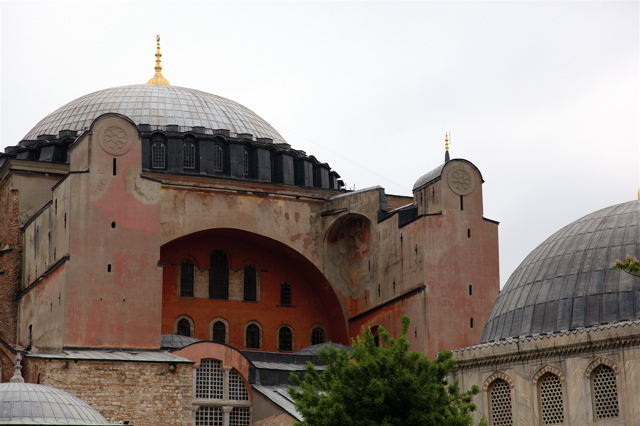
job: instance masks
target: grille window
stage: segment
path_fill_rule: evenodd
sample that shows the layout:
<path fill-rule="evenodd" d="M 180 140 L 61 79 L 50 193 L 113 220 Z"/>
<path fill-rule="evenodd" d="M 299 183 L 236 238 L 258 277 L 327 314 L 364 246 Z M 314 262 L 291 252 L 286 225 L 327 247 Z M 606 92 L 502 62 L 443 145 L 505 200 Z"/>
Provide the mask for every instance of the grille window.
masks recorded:
<path fill-rule="evenodd" d="M 183 168 L 188 169 L 195 169 L 196 163 L 196 148 L 193 142 L 188 141 L 183 144 Z"/>
<path fill-rule="evenodd" d="M 217 250 L 211 255 L 210 264 L 211 265 L 210 272 L 210 278 L 209 299 L 228 300 L 228 274 L 229 276 L 227 256 L 223 251 Z"/>
<path fill-rule="evenodd" d="M 256 274 L 256 268 L 252 265 L 247 265 L 244 269 L 244 301 L 257 301 Z"/>
<path fill-rule="evenodd" d="M 255 324 L 249 324 L 246 329 L 246 348 L 256 349 L 260 347 L 260 331 L 259 327 Z"/>
<path fill-rule="evenodd" d="M 324 330 L 320 327 L 317 327 L 312 330 L 311 337 L 311 345 L 315 345 L 323 343 L 326 341 L 326 338 Z"/>
<path fill-rule="evenodd" d="M 190 321 L 185 318 L 183 318 L 178 321 L 177 328 L 177 334 L 180 335 L 191 337 L 191 326 Z"/>
<path fill-rule="evenodd" d="M 152 144 L 152 168 L 157 169 L 165 169 L 165 153 L 166 149 L 163 142 L 158 141 Z"/>
<path fill-rule="evenodd" d="M 216 172 L 223 172 L 224 170 L 224 151 L 222 147 L 216 144 L 215 148 L 214 167 Z"/>
<path fill-rule="evenodd" d="M 291 329 L 287 326 L 280 327 L 278 339 L 278 349 L 281 351 L 293 351 L 293 333 Z"/>
<path fill-rule="evenodd" d="M 207 359 L 202 359 L 200 365 L 200 366 L 196 371 L 196 398 L 213 399 L 223 399 L 224 373 L 221 366 L 221 362 L 217 360 Z"/>
<path fill-rule="evenodd" d="M 541 420 L 543 425 L 556 424 L 563 424 L 564 418 L 562 384 L 558 376 L 551 373 L 546 373 L 541 377 L 539 384 L 540 414 Z"/>
<path fill-rule="evenodd" d="M 233 408 L 230 414 L 229 421 L 229 426 L 250 426 L 251 422 L 250 409 L 248 408 Z"/>
<path fill-rule="evenodd" d="M 212 335 L 213 339 L 212 340 L 217 343 L 226 343 L 226 328 L 225 324 L 221 321 L 216 321 L 213 325 L 213 331 Z"/>
<path fill-rule="evenodd" d="M 193 297 L 194 279 L 194 266 L 192 262 L 188 260 L 182 262 L 180 270 L 180 296 L 185 297 Z"/>
<path fill-rule="evenodd" d="M 497 379 L 491 384 L 489 394 L 490 399 L 491 421 L 491 426 L 513 426 L 511 395 L 511 390 L 509 385 L 505 380 Z"/>
<path fill-rule="evenodd" d="M 229 372 L 229 398 L 232 400 L 248 400 L 249 396 L 247 388 L 244 381 L 235 369 L 234 369 Z"/>
<path fill-rule="evenodd" d="M 200 406 L 196 412 L 195 417 L 195 426 L 223 426 L 223 413 L 221 407 L 216 407 Z"/>
<path fill-rule="evenodd" d="M 598 420 L 601 419 L 615 418 L 619 415 L 616 377 L 614 371 L 608 366 L 602 364 L 593 371 L 591 378 L 592 393 L 594 412 L 594 419 Z"/>
<path fill-rule="evenodd" d="M 284 282 L 281 284 L 280 299 L 280 304 L 284 306 L 291 306 L 292 304 L 292 297 L 291 284 L 287 283 L 288 282 Z"/>
<path fill-rule="evenodd" d="M 244 174 L 247 178 L 249 176 L 250 172 L 250 157 L 249 153 L 245 148 L 244 153 Z"/>

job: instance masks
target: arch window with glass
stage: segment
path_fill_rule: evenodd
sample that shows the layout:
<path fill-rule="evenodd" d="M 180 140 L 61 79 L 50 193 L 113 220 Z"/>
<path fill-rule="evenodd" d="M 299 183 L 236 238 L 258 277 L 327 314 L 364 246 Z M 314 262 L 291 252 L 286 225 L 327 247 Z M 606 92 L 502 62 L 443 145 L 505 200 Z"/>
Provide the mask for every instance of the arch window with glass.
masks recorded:
<path fill-rule="evenodd" d="M 210 271 L 209 294 L 209 299 L 224 300 L 228 300 L 228 284 L 229 272 L 227 254 L 223 251 L 217 250 L 212 253 L 210 260 Z"/>
<path fill-rule="evenodd" d="M 278 331 L 278 350 L 283 351 L 287 351 L 289 352 L 293 350 L 293 333 L 292 329 L 288 326 L 282 326 Z"/>
<path fill-rule="evenodd" d="M 193 337 L 193 325 L 191 320 L 185 316 L 179 317 L 177 321 L 175 326 L 176 334 L 189 337 Z"/>
<path fill-rule="evenodd" d="M 183 169 L 196 169 L 196 148 L 195 144 L 192 139 L 187 139 L 183 144 Z"/>
<path fill-rule="evenodd" d="M 246 149 L 245 148 L 243 152 L 244 154 L 243 168 L 245 177 L 249 177 L 250 173 L 250 154 L 248 150 Z"/>
<path fill-rule="evenodd" d="M 248 265 L 244 267 L 244 290 L 243 301 L 257 301 L 257 275 L 256 268 L 252 265 Z"/>
<path fill-rule="evenodd" d="M 225 344 L 227 341 L 227 326 L 223 321 L 219 320 L 213 323 L 212 330 L 212 341 L 217 343 L 221 343 Z"/>
<path fill-rule="evenodd" d="M 281 282 L 280 293 L 280 305 L 285 306 L 291 306 L 292 304 L 292 291 L 291 284 L 287 282 L 283 282 L 282 284 Z"/>
<path fill-rule="evenodd" d="M 193 297 L 194 293 L 194 264 L 189 260 L 184 260 L 180 266 L 180 297 Z"/>
<path fill-rule="evenodd" d="M 494 426 L 513 426 L 513 420 L 512 409 L 511 390 L 510 385 L 504 380 L 498 378 L 491 383 L 488 390 L 489 396 L 489 402 L 491 425 Z"/>
<path fill-rule="evenodd" d="M 562 383 L 559 377 L 552 373 L 548 372 L 541 377 L 538 382 L 539 404 L 541 424 L 545 425 L 560 424 L 564 423 L 564 407 Z"/>
<path fill-rule="evenodd" d="M 325 330 L 321 327 L 317 326 L 312 329 L 311 334 L 311 345 L 315 345 L 319 344 L 327 342 L 326 341 L 326 335 Z"/>
<path fill-rule="evenodd" d="M 601 364 L 594 369 L 591 375 L 591 383 L 592 397 L 594 416 L 594 420 L 610 419 L 617 418 L 619 414 L 617 386 L 616 374 L 612 368 L 603 364 Z"/>
<path fill-rule="evenodd" d="M 151 167 L 154 169 L 164 169 L 166 166 L 166 143 L 164 137 L 161 135 L 157 134 L 152 137 L 151 146 Z"/>
<path fill-rule="evenodd" d="M 196 371 L 195 378 L 195 395 L 193 404 L 198 406 L 195 416 L 195 424 L 204 426 L 217 425 L 226 425 L 247 426 L 251 425 L 251 417 L 249 393 L 246 382 L 234 368 L 223 366 L 221 361 L 213 359 L 202 359 Z"/>
<path fill-rule="evenodd" d="M 223 172 L 224 170 L 224 151 L 223 147 L 219 145 L 215 145 L 214 150 L 214 168 L 215 172 Z"/>
<path fill-rule="evenodd" d="M 245 335 L 245 347 L 249 349 L 259 349 L 261 346 L 261 334 L 260 327 L 255 323 L 251 323 L 246 326 Z"/>

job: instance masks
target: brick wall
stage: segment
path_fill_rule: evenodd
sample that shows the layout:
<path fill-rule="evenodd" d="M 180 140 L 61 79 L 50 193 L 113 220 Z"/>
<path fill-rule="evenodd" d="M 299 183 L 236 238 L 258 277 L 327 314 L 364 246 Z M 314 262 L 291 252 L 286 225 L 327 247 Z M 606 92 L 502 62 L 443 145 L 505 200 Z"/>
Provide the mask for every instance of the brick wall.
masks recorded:
<path fill-rule="evenodd" d="M 191 407 L 192 397 L 192 378 L 193 364 L 176 364 L 176 370 L 171 373 L 169 363 L 96 361 L 69 361 L 68 366 L 62 360 L 46 360 L 29 358 L 25 366 L 25 381 L 56 387 L 77 396 L 99 411 L 110 422 L 120 423 L 127 420 L 134 426 L 189 426 L 193 424 Z"/>

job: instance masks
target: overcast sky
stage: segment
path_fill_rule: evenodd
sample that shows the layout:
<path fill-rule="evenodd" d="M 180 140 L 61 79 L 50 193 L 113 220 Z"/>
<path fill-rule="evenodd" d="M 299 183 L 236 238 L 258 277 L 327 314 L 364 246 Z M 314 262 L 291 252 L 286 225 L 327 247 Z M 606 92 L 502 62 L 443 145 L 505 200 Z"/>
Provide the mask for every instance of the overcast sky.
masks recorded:
<path fill-rule="evenodd" d="M 484 216 L 500 222 L 501 284 L 532 249 L 563 226 L 595 210 L 637 198 L 640 181 L 640 130 L 639 9 L 637 1 L 383 2 L 194 2 L 180 1 L 42 2 L 1 0 L 1 122 L 0 149 L 15 144 L 44 116 L 82 95 L 108 87 L 144 83 L 154 74 L 155 34 L 162 36 L 163 74 L 174 85 L 198 89 L 238 101 L 265 119 L 294 147 L 332 165 L 351 189 L 382 185 L 389 194 L 410 195 L 414 181 L 443 162 L 445 132 L 452 132 L 451 157 L 471 160 L 484 174 Z"/>

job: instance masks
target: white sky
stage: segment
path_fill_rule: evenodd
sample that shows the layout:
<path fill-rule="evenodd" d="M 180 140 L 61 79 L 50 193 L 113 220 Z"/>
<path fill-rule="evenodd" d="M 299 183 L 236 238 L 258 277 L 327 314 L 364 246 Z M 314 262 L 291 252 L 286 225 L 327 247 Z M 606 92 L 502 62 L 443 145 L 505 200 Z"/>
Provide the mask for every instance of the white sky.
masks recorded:
<path fill-rule="evenodd" d="M 275 127 L 294 148 L 303 150 L 330 164 L 352 189 L 380 185 L 390 194 L 410 195 L 414 181 L 443 161 L 445 132 L 452 131 L 451 157 L 469 159 L 483 172 L 485 217 L 500 221 L 501 284 L 536 245 L 563 226 L 595 210 L 636 198 L 640 180 L 640 130 L 639 9 L 637 1 L 385 2 L 194 2 L 180 1 L 42 2 L 1 0 L 1 120 L 0 149 L 15 144 L 44 116 L 77 97 L 104 88 L 146 82 L 153 74 L 156 33 L 162 35 L 163 73 L 173 85 L 193 88 L 227 97 L 247 106 Z"/>

